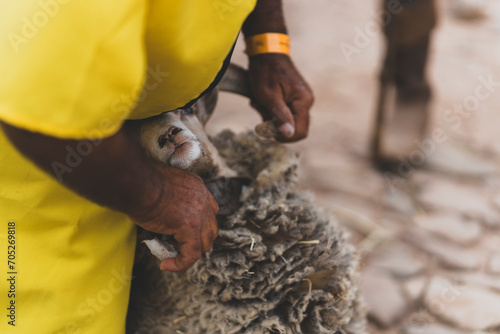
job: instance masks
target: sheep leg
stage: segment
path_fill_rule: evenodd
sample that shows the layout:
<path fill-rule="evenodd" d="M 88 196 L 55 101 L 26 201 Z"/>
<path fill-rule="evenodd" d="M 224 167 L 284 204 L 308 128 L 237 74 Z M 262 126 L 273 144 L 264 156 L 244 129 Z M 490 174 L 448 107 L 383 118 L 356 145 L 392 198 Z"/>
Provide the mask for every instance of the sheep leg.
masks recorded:
<path fill-rule="evenodd" d="M 388 169 L 399 159 L 408 157 L 415 148 L 416 143 L 424 137 L 428 119 L 428 106 L 431 95 L 431 90 L 425 76 L 425 68 L 427 63 L 430 40 L 430 35 L 435 24 L 436 18 L 434 0 L 402 1 L 402 10 L 394 15 L 384 30 L 387 42 L 386 53 L 380 77 L 380 84 L 372 143 L 372 155 L 378 166 L 384 169 Z M 396 94 L 395 101 L 389 99 L 390 88 L 395 88 Z M 391 104 L 394 104 L 394 111 L 391 115 Z M 385 5 L 389 6 L 389 1 L 385 0 Z"/>

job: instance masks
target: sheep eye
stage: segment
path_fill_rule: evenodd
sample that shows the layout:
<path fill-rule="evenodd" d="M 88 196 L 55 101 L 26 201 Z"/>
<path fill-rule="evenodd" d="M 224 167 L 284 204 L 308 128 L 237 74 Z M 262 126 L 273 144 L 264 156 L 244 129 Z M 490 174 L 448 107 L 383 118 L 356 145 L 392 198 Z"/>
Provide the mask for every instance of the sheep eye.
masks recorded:
<path fill-rule="evenodd" d="M 193 108 L 188 108 L 186 109 L 182 109 L 182 110 L 181 114 L 184 115 L 189 115 L 194 114 L 194 112 Z"/>

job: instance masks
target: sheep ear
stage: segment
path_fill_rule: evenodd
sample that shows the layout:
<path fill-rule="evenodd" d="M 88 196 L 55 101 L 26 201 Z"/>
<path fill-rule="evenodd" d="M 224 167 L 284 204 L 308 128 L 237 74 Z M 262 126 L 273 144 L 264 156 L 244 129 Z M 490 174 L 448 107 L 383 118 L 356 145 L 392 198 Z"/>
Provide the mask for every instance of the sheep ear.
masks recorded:
<path fill-rule="evenodd" d="M 218 86 L 221 91 L 226 91 L 235 93 L 246 97 L 251 98 L 250 90 L 248 83 L 248 75 L 246 70 L 239 66 L 231 63 Z"/>
<path fill-rule="evenodd" d="M 201 123 L 205 126 L 212 114 L 215 108 L 217 102 L 218 96 L 218 89 L 216 88 L 211 91 L 198 100 L 194 105 L 196 114 Z"/>
<path fill-rule="evenodd" d="M 218 91 L 227 91 L 248 97 L 250 97 L 250 91 L 248 87 L 248 78 L 246 70 L 234 64 L 230 64 L 226 72 L 217 87 L 198 100 L 195 105 L 197 115 L 202 124 L 205 125 L 211 116 L 215 108 L 217 101 Z"/>

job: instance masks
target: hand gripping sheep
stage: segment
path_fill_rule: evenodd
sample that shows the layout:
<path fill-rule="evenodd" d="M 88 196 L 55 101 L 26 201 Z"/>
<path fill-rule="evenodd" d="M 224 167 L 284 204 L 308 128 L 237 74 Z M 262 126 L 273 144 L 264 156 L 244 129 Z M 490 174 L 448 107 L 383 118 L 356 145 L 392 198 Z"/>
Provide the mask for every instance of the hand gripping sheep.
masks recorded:
<path fill-rule="evenodd" d="M 138 244 L 127 324 L 127 333 L 141 334 L 149 333 L 186 334 L 299 333 L 366 334 L 365 314 L 356 284 L 358 260 L 353 248 L 333 217 L 327 215 L 313 203 L 309 195 L 295 192 L 298 155 L 277 142 L 260 138 L 253 133 L 235 134 L 226 130 L 210 140 L 202 129 L 214 109 L 217 92 L 213 92 L 200 100 L 192 109 L 170 112 L 140 123 L 137 131 L 142 144 L 152 157 L 172 166 L 198 174 L 204 179 L 222 208 L 218 217 L 220 232 L 211 252 L 203 256 L 192 268 L 181 274 L 162 272 L 158 269 L 158 260 L 152 256 L 144 244 Z M 153 253 L 160 259 L 175 256 L 175 249 L 168 244 L 168 237 L 156 236 L 144 231 L 142 235 Z M 231 66 L 220 88 L 246 94 L 241 85 L 243 72 Z M 260 126 L 268 134 L 273 133 L 271 124 Z M 235 86 L 234 74 L 239 81 Z"/>

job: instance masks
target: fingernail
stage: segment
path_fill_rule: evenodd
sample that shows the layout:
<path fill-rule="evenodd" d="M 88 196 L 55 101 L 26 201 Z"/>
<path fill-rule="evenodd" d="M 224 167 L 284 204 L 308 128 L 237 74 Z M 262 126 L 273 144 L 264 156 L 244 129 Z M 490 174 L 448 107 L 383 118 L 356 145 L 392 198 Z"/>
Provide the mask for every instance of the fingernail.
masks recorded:
<path fill-rule="evenodd" d="M 279 130 L 284 136 L 289 137 L 293 135 L 295 131 L 293 127 L 289 122 L 282 124 L 279 128 Z"/>

